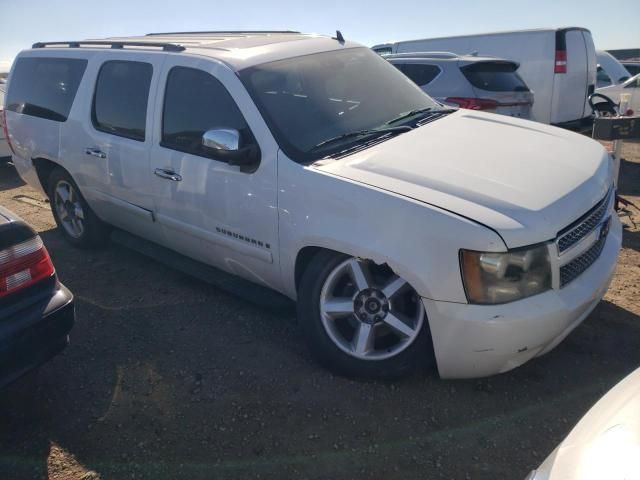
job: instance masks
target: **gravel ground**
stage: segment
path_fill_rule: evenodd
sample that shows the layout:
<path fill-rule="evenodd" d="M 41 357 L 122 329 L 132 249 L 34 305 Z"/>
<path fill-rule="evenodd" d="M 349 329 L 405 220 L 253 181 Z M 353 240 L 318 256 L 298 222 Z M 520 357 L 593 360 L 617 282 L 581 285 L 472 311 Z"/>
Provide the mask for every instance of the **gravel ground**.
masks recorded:
<path fill-rule="evenodd" d="M 634 219 L 639 226 L 627 229 L 615 279 L 603 303 L 553 352 L 509 373 L 483 380 L 443 381 L 428 371 L 394 383 L 356 381 L 334 376 L 314 363 L 304 346 L 293 316 L 257 307 L 114 244 L 101 251 L 79 251 L 67 245 L 58 233 L 45 200 L 21 182 L 11 165 L 0 166 L 0 204 L 14 210 L 41 232 L 63 282 L 77 295 L 77 321 L 69 348 L 40 370 L 35 401 L 25 401 L 17 384 L 0 393 L 0 479 L 229 479 L 233 478 L 314 479 L 521 479 L 545 457 L 601 395 L 640 364 L 640 212 Z M 640 143 L 626 146 L 620 192 L 640 206 Z"/>

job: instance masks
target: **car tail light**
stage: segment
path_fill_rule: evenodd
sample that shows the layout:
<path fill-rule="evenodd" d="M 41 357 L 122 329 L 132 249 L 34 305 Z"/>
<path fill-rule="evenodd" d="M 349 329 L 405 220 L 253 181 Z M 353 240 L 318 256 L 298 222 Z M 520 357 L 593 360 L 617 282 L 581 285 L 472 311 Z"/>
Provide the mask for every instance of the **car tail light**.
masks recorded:
<path fill-rule="evenodd" d="M 15 154 L 15 151 L 11 143 L 9 135 L 7 123 L 6 118 L 6 110 L 2 109 L 0 109 L 0 120 L 1 126 L 4 132 L 5 137 L 9 147 L 12 153 Z"/>
<path fill-rule="evenodd" d="M 0 298 L 7 296 L 50 277 L 54 274 L 55 270 L 48 253 L 40 238 L 37 236 L 0 251 Z"/>
<path fill-rule="evenodd" d="M 498 106 L 498 102 L 494 100 L 488 99 L 477 98 L 455 97 L 448 97 L 445 101 L 449 103 L 454 103 L 465 109 L 478 110 L 495 110 Z"/>
<path fill-rule="evenodd" d="M 567 73 L 567 54 L 566 50 L 555 50 L 555 62 L 554 73 L 559 74 L 563 74 Z"/>

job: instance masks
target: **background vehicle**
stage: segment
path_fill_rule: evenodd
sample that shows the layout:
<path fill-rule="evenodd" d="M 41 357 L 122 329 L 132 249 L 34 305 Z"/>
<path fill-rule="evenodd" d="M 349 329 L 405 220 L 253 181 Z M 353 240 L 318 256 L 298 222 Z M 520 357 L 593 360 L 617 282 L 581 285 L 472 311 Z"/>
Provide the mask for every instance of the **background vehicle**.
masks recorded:
<path fill-rule="evenodd" d="M 596 59 L 594 43 L 588 30 L 577 27 L 569 28 L 528 30 L 414 40 L 383 44 L 372 47 L 376 52 L 383 54 L 428 51 L 447 51 L 462 54 L 476 53 L 480 55 L 488 55 L 512 60 L 521 64 L 518 72 L 536 97 L 532 112 L 532 119 L 544 123 L 576 128 L 591 119 L 591 112 L 586 98 L 595 90 L 596 78 Z"/>
<path fill-rule="evenodd" d="M 517 73 L 518 63 L 491 57 L 464 56 L 443 52 L 421 52 L 414 53 L 385 55 L 385 58 L 417 84 L 424 91 L 439 101 L 453 106 L 502 114 L 526 119 L 530 118 L 534 98 L 532 93 Z"/>
<path fill-rule="evenodd" d="M 640 114 L 640 73 L 624 82 L 622 84 L 614 85 L 597 89 L 596 92 L 608 97 L 616 103 L 620 103 L 620 95 L 624 93 L 628 93 L 632 95 L 629 104 L 629 108 L 636 114 Z"/>
<path fill-rule="evenodd" d="M 6 87 L 4 83 L 0 83 L 0 164 L 10 159 L 11 153 L 10 147 L 8 143 L 7 137 L 7 133 L 5 127 L 4 103 L 5 91 Z"/>
<path fill-rule="evenodd" d="M 627 80 L 632 76 L 628 70 L 614 57 L 609 53 L 603 50 L 596 50 L 598 67 L 597 74 L 597 81 L 596 88 L 601 88 L 607 86 L 620 84 Z"/>
<path fill-rule="evenodd" d="M 64 349 L 68 342 L 68 335 L 74 323 L 74 306 L 72 294 L 58 281 L 55 270 L 48 253 L 41 240 L 34 230 L 13 213 L 0 206 L 0 389 L 46 361 Z"/>
<path fill-rule="evenodd" d="M 621 63 L 630 74 L 634 76 L 638 74 L 640 74 L 640 61 L 622 61 Z"/>
<path fill-rule="evenodd" d="M 530 473 L 526 480 L 586 480 L 615 479 L 638 480 L 640 475 L 640 368 L 626 377 L 601 398 L 582 418 L 569 434 L 536 470 Z"/>

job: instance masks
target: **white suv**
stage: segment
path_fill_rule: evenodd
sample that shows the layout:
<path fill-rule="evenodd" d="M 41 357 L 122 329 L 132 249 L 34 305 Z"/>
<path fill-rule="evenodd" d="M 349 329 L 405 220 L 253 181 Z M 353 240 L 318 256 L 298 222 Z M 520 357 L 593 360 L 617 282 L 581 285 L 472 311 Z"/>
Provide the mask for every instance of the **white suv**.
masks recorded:
<path fill-rule="evenodd" d="M 493 57 L 482 57 L 475 55 L 460 55 L 444 52 L 421 52 L 384 55 L 386 59 L 413 81 L 424 91 L 436 100 L 452 106 L 501 114 L 521 118 L 530 119 L 534 98 L 533 94 L 517 72 L 520 65 L 516 62 Z"/>
<path fill-rule="evenodd" d="M 298 301 L 300 323 L 315 354 L 330 367 L 351 375 L 390 376 L 401 374 L 433 356 L 442 377 L 477 377 L 504 372 L 552 349 L 594 309 L 608 287 L 621 243 L 621 225 L 613 210 L 614 196 L 610 159 L 600 144 L 577 134 L 532 122 L 473 111 L 446 109 L 421 91 L 412 81 L 371 50 L 343 39 L 286 32 L 199 32 L 89 41 L 37 44 L 19 55 L 9 76 L 6 119 L 16 167 L 27 183 L 48 193 L 61 232 L 76 246 L 102 243 L 109 225 L 123 229 L 203 262 L 278 291 Z"/>

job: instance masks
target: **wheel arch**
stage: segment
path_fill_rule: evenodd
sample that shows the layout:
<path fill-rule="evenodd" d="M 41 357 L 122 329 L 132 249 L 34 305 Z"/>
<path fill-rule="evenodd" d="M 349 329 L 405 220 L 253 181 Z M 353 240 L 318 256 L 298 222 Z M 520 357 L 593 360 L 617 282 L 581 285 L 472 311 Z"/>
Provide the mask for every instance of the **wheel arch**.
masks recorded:
<path fill-rule="evenodd" d="M 42 157 L 37 157 L 32 159 L 33 164 L 39 181 L 42 189 L 44 193 L 48 196 L 49 185 L 48 184 L 49 178 L 53 170 L 58 167 L 63 169 L 68 172 L 63 166 L 56 162 L 48 158 Z"/>
<path fill-rule="evenodd" d="M 297 252 L 294 265 L 294 287 L 297 294 L 301 279 L 305 271 L 314 257 L 321 251 L 328 251 L 340 255 L 345 255 L 371 261 L 380 265 L 385 264 L 397 275 L 405 279 L 420 296 L 422 284 L 417 282 L 417 278 L 406 269 L 401 268 L 398 264 L 391 259 L 372 251 L 363 251 L 354 245 L 345 244 L 341 245 L 337 248 L 332 248 L 322 244 L 322 242 L 315 242 L 310 245 L 302 246 Z"/>
<path fill-rule="evenodd" d="M 358 253 L 355 245 L 352 249 L 349 245 L 341 245 L 341 248 L 332 248 L 325 245 L 321 242 L 312 242 L 311 244 L 300 247 L 297 251 L 294 264 L 294 281 L 295 293 L 297 291 L 304 272 L 313 258 L 321 251 L 326 251 L 341 255 L 346 255 L 373 261 L 379 264 L 388 262 L 380 260 L 380 256 L 368 254 L 363 252 Z"/>

